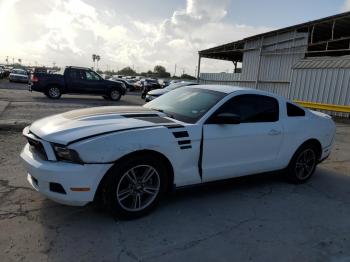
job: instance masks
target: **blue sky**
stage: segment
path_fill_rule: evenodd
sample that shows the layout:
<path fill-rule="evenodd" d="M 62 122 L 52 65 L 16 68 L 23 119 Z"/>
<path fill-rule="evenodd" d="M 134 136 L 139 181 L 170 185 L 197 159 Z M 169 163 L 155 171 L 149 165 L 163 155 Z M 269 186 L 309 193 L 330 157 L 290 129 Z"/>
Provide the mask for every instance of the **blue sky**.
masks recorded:
<path fill-rule="evenodd" d="M 234 21 L 238 23 L 248 24 L 253 26 L 262 25 L 269 27 L 275 27 L 277 28 L 284 27 L 336 14 L 342 12 L 345 6 L 345 1 L 341 0 L 295 0 L 291 1 L 275 0 L 249 0 L 247 1 L 241 0 L 230 1 L 228 14 L 226 19 L 232 22 Z"/>
<path fill-rule="evenodd" d="M 142 0 L 0 0 L 0 34 L 7 37 L 0 40 L 0 63 L 4 63 L 5 56 L 20 58 L 27 64 L 50 65 L 54 63 L 60 66 L 71 65 L 92 66 L 91 56 L 94 52 L 101 56 L 100 68 L 104 69 L 109 68 L 116 70 L 126 66 L 132 66 L 139 71 L 151 69 L 157 64 L 165 65 L 171 72 L 176 63 L 179 70 L 194 74 L 198 56 L 198 50 L 233 41 L 252 35 L 336 14 L 350 9 L 350 0 L 296 0 L 292 1 L 274 0 Z M 206 71 L 215 72 L 231 70 L 233 64 L 214 60 L 204 62 L 202 69 Z"/>

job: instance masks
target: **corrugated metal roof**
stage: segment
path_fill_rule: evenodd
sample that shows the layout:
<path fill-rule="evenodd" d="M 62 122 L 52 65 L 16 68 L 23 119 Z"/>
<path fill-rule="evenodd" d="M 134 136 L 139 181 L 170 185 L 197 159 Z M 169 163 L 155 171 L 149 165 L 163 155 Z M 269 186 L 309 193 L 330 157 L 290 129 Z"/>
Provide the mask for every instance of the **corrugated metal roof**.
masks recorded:
<path fill-rule="evenodd" d="M 349 68 L 350 70 L 350 59 L 348 56 L 346 59 L 342 58 L 343 59 L 337 58 L 339 59 L 325 59 L 327 58 L 319 59 L 304 59 L 299 61 L 293 65 L 292 69 L 314 69 L 335 68 Z"/>

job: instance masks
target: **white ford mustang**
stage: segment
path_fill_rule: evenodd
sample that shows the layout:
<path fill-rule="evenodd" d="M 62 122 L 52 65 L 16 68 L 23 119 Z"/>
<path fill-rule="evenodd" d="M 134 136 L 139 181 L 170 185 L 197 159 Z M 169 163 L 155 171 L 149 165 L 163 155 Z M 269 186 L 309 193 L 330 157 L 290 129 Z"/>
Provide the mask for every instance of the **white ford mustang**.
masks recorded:
<path fill-rule="evenodd" d="M 115 215 L 124 218 L 134 218 L 145 214 L 154 208 L 164 192 L 173 188 L 247 175 L 280 170 L 293 182 L 300 183 L 307 181 L 313 174 L 318 163 L 329 156 L 335 133 L 335 125 L 330 116 L 305 109 L 282 97 L 256 90 L 229 86 L 206 85 L 180 88 L 164 95 L 141 107 L 128 107 L 116 106 L 91 108 L 71 111 L 39 120 L 22 131 L 28 142 L 20 155 L 28 172 L 27 179 L 35 189 L 54 201 L 71 205 L 84 205 L 98 198 L 112 210 Z"/>

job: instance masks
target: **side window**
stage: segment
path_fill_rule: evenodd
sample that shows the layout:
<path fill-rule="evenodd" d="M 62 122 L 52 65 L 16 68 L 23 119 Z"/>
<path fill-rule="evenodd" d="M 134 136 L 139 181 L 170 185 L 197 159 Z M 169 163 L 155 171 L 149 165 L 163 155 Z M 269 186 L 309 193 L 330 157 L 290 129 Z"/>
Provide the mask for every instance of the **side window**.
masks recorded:
<path fill-rule="evenodd" d="M 278 121 L 279 117 L 279 107 L 277 99 L 268 96 L 260 95 L 239 95 L 226 102 L 218 111 L 217 113 L 227 113 L 236 114 L 241 117 L 241 123 L 266 122 L 273 122 Z"/>
<path fill-rule="evenodd" d="M 297 106 L 290 103 L 287 103 L 287 115 L 290 117 L 305 116 L 305 111 L 301 108 Z"/>
<path fill-rule="evenodd" d="M 76 70 L 72 69 L 71 71 L 70 69 L 69 75 L 71 79 L 78 80 L 82 80 L 84 79 L 82 73 L 81 75 L 81 71 L 80 70 Z"/>
<path fill-rule="evenodd" d="M 95 80 L 93 81 L 97 80 L 101 80 L 100 79 L 97 74 L 91 71 L 85 71 L 85 74 L 86 80 Z"/>

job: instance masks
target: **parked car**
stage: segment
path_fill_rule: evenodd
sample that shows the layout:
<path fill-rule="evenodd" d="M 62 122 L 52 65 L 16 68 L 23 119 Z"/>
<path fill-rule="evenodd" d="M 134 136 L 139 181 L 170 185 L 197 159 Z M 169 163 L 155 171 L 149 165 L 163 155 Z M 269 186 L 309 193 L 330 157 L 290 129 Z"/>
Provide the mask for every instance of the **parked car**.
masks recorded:
<path fill-rule="evenodd" d="M 116 101 L 120 100 L 121 96 L 125 94 L 126 88 L 124 84 L 120 82 L 105 80 L 96 72 L 88 68 L 69 66 L 57 73 L 48 74 L 46 73 L 34 73 L 31 78 L 30 91 L 35 91 L 44 93 L 48 97 L 52 99 L 59 99 L 62 94 L 79 94 L 102 95 L 104 99 Z"/>
<path fill-rule="evenodd" d="M 0 69 L 0 78 L 4 78 L 5 74 L 5 72 L 3 68 L 1 66 Z"/>
<path fill-rule="evenodd" d="M 171 81 L 169 80 L 162 80 L 161 83 L 162 88 L 169 86 Z"/>
<path fill-rule="evenodd" d="M 170 85 L 166 87 L 161 89 L 157 89 L 150 91 L 146 94 L 145 101 L 148 102 L 166 93 L 178 88 L 185 86 L 190 86 L 197 85 L 199 84 L 192 82 L 188 82 L 184 81 L 182 82 L 178 82 Z"/>
<path fill-rule="evenodd" d="M 161 88 L 161 86 L 158 81 L 159 80 L 155 79 L 147 78 L 142 81 L 141 79 L 143 86 L 143 90 L 141 96 L 142 99 L 145 99 L 147 93 L 152 90 Z"/>
<path fill-rule="evenodd" d="M 28 83 L 29 79 L 29 76 L 27 71 L 23 69 L 13 69 L 9 75 L 9 81 L 12 82 L 17 82 Z"/>
<path fill-rule="evenodd" d="M 175 188 L 270 171 L 278 171 L 290 181 L 299 184 L 308 181 L 314 173 L 317 165 L 329 156 L 335 136 L 335 125 L 330 116 L 323 113 L 308 110 L 280 96 L 258 90 L 230 86 L 204 85 L 176 89 L 140 107 L 98 107 L 71 111 L 39 120 L 24 129 L 23 133 L 28 141 L 20 155 L 28 173 L 27 178 L 32 187 L 52 200 L 69 205 L 84 205 L 95 200 L 105 204 L 119 218 L 135 218 L 146 214 L 155 208 L 164 193 Z"/>
<path fill-rule="evenodd" d="M 108 80 L 114 81 L 118 81 L 124 83 L 126 87 L 127 91 L 134 91 L 135 89 L 134 82 L 136 82 L 131 79 L 125 79 L 116 77 L 112 77 Z"/>

